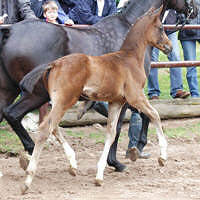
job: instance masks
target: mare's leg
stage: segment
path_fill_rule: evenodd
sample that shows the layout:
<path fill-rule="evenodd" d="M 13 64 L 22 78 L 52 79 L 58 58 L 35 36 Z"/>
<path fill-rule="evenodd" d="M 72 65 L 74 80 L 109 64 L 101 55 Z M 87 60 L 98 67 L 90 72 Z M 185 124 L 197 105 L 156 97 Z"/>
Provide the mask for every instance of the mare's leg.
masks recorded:
<path fill-rule="evenodd" d="M 127 102 L 122 108 L 120 113 L 116 129 L 116 134 L 115 139 L 113 143 L 110 148 L 109 154 L 107 160 L 108 165 L 111 166 L 115 167 L 115 171 L 120 172 L 122 172 L 126 167 L 126 166 L 119 162 L 116 158 L 117 147 L 118 141 L 120 135 L 121 129 L 125 115 L 126 111 L 128 107 L 128 106 Z"/>
<path fill-rule="evenodd" d="M 39 127 L 39 131 L 37 139 L 32 156 L 27 169 L 26 172 L 27 172 L 27 176 L 25 182 L 25 183 L 21 189 L 22 189 L 22 194 L 26 192 L 26 191 L 30 186 L 37 169 L 37 166 L 39 158 L 45 143 L 49 135 L 50 134 L 57 133 L 57 128 L 59 123 L 64 115 L 65 111 L 73 105 L 77 100 L 77 98 L 69 97 L 68 99 L 63 97 L 58 98 L 58 94 L 54 94 L 56 100 L 52 99 L 52 109 L 45 119 L 44 120 L 40 125 Z M 71 150 L 68 145 L 67 148 L 67 153 Z"/>
<path fill-rule="evenodd" d="M 142 119 L 142 131 L 141 129 L 139 141 L 137 146 L 140 152 L 142 152 L 144 147 L 147 143 L 147 135 L 149 123 L 149 118 L 143 113 L 140 114 L 140 115 Z"/>
<path fill-rule="evenodd" d="M 85 100 L 82 105 L 81 108 L 78 113 L 77 118 L 79 120 L 82 118 L 85 113 L 86 113 L 94 106 L 95 102 L 96 101 Z"/>
<path fill-rule="evenodd" d="M 163 133 L 161 122 L 159 115 L 156 109 L 154 109 L 148 101 L 143 92 L 143 91 L 137 93 L 137 97 L 135 97 L 131 94 L 129 92 L 127 96 L 126 94 L 126 98 L 130 105 L 131 105 L 134 107 L 135 107 L 143 113 L 148 117 L 149 117 L 150 121 L 155 125 L 159 142 L 160 150 L 160 157 L 158 160 L 160 165 L 164 166 L 164 162 L 167 158 L 167 142 Z"/>
<path fill-rule="evenodd" d="M 33 94 L 28 94 L 24 93 L 20 99 L 16 102 L 12 104 L 3 110 L 4 114 L 3 112 L 5 118 L 11 126 L 12 128 L 16 133 L 20 139 L 24 147 L 25 151 L 29 151 L 27 152 L 31 155 L 33 151 L 34 146 L 34 142 L 33 141 L 24 128 L 21 123 L 22 118 L 26 115 L 25 114 L 39 107 L 44 103 L 48 101 L 48 96 L 37 96 Z"/>
<path fill-rule="evenodd" d="M 95 181 L 96 185 L 100 186 L 102 184 L 103 178 L 104 170 L 106 166 L 106 162 L 111 144 L 113 143 L 116 132 L 116 130 L 117 124 L 121 109 L 123 104 L 115 102 L 116 103 L 109 103 L 108 121 L 107 127 L 108 129 L 108 133 L 107 133 L 105 142 L 104 149 L 101 156 L 97 166 L 98 170 L 97 169 L 96 179 Z"/>

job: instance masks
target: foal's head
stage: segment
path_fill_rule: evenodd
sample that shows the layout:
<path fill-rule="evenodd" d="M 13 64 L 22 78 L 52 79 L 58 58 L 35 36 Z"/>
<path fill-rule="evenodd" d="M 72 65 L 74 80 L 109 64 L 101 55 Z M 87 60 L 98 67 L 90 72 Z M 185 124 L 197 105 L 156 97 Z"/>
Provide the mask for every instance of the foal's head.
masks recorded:
<path fill-rule="evenodd" d="M 136 48 L 148 45 L 156 47 L 161 50 L 165 53 L 168 54 L 172 49 L 171 41 L 168 38 L 164 31 L 164 29 L 161 22 L 160 17 L 162 10 L 162 5 L 160 8 L 156 10 L 153 8 L 149 9 L 149 10 L 146 14 L 139 18 L 136 22 L 132 27 L 127 35 L 127 36 L 121 48 L 121 50 L 135 50 L 135 47 Z"/>
<path fill-rule="evenodd" d="M 154 11 L 152 11 L 152 10 L 147 13 L 148 14 L 144 16 L 144 18 L 148 18 L 148 22 L 146 19 L 146 24 L 144 24 L 144 27 L 146 27 L 145 36 L 149 45 L 156 47 L 161 50 L 166 54 L 167 54 L 172 51 L 172 46 L 171 41 L 170 41 L 165 33 L 163 26 L 160 19 L 160 15 L 162 10 L 162 7 Z"/>

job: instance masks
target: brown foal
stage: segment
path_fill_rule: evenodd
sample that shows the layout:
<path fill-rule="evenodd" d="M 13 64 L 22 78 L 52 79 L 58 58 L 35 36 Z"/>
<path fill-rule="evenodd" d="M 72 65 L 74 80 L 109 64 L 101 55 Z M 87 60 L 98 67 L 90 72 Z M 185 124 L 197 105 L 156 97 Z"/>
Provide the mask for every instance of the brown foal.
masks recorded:
<path fill-rule="evenodd" d="M 161 150 L 159 160 L 160 164 L 164 164 L 164 162 L 167 158 L 167 143 L 162 130 L 160 118 L 158 113 L 150 104 L 144 94 L 144 87 L 146 78 L 144 68 L 144 56 L 147 45 L 155 46 L 165 53 L 169 53 L 172 48 L 171 43 L 164 32 L 162 24 L 160 20 L 160 15 L 162 8 L 156 10 L 150 9 L 145 15 L 138 19 L 129 32 L 126 37 L 120 51 L 99 56 L 89 56 L 82 54 L 73 54 L 60 58 L 46 66 L 46 71 L 43 75 L 43 80 L 47 88 L 52 104 L 52 108 L 50 112 L 39 127 L 39 132 L 34 151 L 27 169 L 27 176 L 21 192 L 25 192 L 30 186 L 36 171 L 38 160 L 46 140 L 50 134 L 54 134 L 58 141 L 63 145 L 66 155 L 70 162 L 70 173 L 76 175 L 77 164 L 74 151 L 68 144 L 58 129 L 58 125 L 67 109 L 76 103 L 81 95 L 87 96 L 90 100 L 105 101 L 109 101 L 109 110 L 107 126 L 108 130 L 106 137 L 104 149 L 97 166 L 98 167 L 95 181 L 96 185 L 102 185 L 104 170 L 106 166 L 106 162 L 110 147 L 115 137 L 116 131 L 116 127 L 121 108 L 125 102 L 136 108 L 148 116 L 153 124 L 156 126 L 159 143 Z M 48 71 L 48 80 L 47 78 Z"/>

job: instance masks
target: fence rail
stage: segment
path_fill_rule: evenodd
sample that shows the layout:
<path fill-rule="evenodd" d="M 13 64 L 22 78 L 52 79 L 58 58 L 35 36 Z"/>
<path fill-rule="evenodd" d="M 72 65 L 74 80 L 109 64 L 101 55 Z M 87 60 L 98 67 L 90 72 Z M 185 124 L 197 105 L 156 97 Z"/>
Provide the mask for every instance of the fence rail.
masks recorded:
<path fill-rule="evenodd" d="M 200 25 L 187 25 L 187 24 L 183 26 L 183 28 L 182 25 L 177 25 L 179 26 L 174 25 L 170 25 L 166 24 L 167 25 L 163 25 L 164 29 L 170 30 L 174 30 L 175 29 L 180 30 L 181 28 L 181 26 L 183 30 L 184 29 L 200 29 Z"/>
<path fill-rule="evenodd" d="M 200 61 L 169 61 L 167 62 L 151 62 L 151 67 L 154 68 L 166 68 L 183 67 L 187 67 L 196 66 L 196 67 L 200 66 Z M 179 26 L 173 25 L 163 25 L 165 30 L 180 30 L 181 28 L 185 30 L 188 29 L 200 29 L 200 25 L 184 25 L 182 28 L 182 25 L 177 25 Z"/>

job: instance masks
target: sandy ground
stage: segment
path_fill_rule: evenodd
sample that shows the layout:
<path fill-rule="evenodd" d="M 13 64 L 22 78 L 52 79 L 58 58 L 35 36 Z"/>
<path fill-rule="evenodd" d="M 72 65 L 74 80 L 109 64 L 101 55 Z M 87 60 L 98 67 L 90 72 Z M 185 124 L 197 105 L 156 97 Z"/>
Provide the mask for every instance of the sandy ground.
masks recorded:
<path fill-rule="evenodd" d="M 124 158 L 128 141 L 127 137 L 122 138 L 118 150 L 118 159 L 127 165 L 127 170 L 122 173 L 115 172 L 112 167 L 107 167 L 105 171 L 104 182 L 103 186 L 97 188 L 94 184 L 96 172 L 96 165 L 103 147 L 103 143 L 96 144 L 93 139 L 68 136 L 67 139 L 76 152 L 78 163 L 78 173 L 76 177 L 72 177 L 67 171 L 69 164 L 66 160 L 63 151 L 61 147 L 55 145 L 45 149 L 40 157 L 39 167 L 30 189 L 24 196 L 20 195 L 20 184 L 24 181 L 25 175 L 24 171 L 19 166 L 18 157 L 11 157 L 7 158 L 4 154 L 0 155 L 0 169 L 4 175 L 0 180 L 0 200 L 126 200 L 130 199 L 143 200 L 195 200 L 200 199 L 200 134 L 196 135 L 191 134 L 190 139 L 184 138 L 174 138 L 168 139 L 169 144 L 168 149 L 169 158 L 165 167 L 159 167 L 157 160 L 159 153 L 159 149 L 155 135 L 149 137 L 149 142 L 144 151 L 151 152 L 151 158 L 147 160 L 138 159 L 135 163 Z M 187 123 L 194 123 L 200 120 L 200 119 L 192 119 L 188 120 L 179 120 L 163 121 L 164 127 L 171 127 L 182 126 Z M 86 134 L 95 130 L 93 126 L 89 127 L 81 127 L 73 128 L 70 130 L 81 130 Z M 127 132 L 128 126 L 124 124 L 123 131 Z M 102 128 L 101 132 L 105 132 L 106 128 Z"/>

